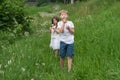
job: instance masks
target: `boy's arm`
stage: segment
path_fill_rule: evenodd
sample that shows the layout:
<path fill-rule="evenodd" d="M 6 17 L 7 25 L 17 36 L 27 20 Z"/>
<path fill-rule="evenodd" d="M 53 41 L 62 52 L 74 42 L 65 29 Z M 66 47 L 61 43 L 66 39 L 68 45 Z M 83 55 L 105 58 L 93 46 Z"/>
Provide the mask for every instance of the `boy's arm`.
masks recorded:
<path fill-rule="evenodd" d="M 68 29 L 71 34 L 74 34 L 74 28 L 70 28 L 69 26 L 69 29 Z"/>
<path fill-rule="evenodd" d="M 72 35 L 73 33 L 74 35 L 74 24 L 72 22 L 70 25 L 66 27 Z"/>

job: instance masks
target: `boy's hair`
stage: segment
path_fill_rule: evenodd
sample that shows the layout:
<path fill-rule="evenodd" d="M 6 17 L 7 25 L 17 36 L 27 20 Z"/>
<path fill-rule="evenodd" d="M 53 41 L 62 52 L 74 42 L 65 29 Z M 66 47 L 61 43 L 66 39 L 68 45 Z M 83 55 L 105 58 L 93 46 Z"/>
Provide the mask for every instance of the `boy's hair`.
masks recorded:
<path fill-rule="evenodd" d="M 68 11 L 64 10 L 61 10 L 59 13 L 59 14 L 64 13 L 68 14 Z"/>

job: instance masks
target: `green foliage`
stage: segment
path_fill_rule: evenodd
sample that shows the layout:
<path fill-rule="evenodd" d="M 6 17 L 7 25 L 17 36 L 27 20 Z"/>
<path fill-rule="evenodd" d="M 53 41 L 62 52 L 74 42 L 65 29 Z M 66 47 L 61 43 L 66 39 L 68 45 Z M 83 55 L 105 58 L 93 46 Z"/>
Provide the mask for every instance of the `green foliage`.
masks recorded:
<path fill-rule="evenodd" d="M 0 44 L 1 42 L 0 46 L 3 46 L 14 43 L 15 39 L 18 37 L 23 36 L 25 32 L 26 32 L 30 33 L 31 31 L 30 25 L 31 19 L 31 18 L 26 16 L 24 10 L 24 4 L 23 0 L 3 0 L 5 1 L 1 1 L 0 10 L 0 37 L 1 35 L 0 40 Z"/>
<path fill-rule="evenodd" d="M 29 26 L 30 20 L 30 18 L 26 17 L 23 10 L 24 8 L 24 4 L 22 0 L 13 0 L 15 1 L 11 0 L 5 0 L 5 1 L 1 3 L 0 8 L 0 30 L 4 31 L 8 31 L 15 34 L 16 35 L 21 35 L 26 31 L 30 31 L 30 26 L 29 28 L 30 24 Z"/>
<path fill-rule="evenodd" d="M 28 2 L 36 2 L 38 0 L 25 0 Z"/>
<path fill-rule="evenodd" d="M 38 4 L 36 5 L 39 6 L 44 5 L 44 4 L 49 2 L 49 0 L 37 0 Z"/>

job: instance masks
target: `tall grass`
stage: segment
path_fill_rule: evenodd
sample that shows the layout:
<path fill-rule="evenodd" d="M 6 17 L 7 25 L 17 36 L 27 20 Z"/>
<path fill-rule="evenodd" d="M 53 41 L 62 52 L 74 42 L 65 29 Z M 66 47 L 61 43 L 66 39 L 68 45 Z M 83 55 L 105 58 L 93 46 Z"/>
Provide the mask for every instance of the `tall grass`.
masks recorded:
<path fill-rule="evenodd" d="M 120 9 L 119 2 L 114 2 L 111 4 L 112 2 L 108 2 L 106 1 L 105 5 L 100 4 L 94 0 L 88 2 L 78 3 L 71 5 L 62 5 L 61 7 L 59 3 L 60 9 L 65 9 L 69 11 L 69 19 L 73 21 L 75 25 L 75 55 L 73 59 L 73 68 L 71 72 L 69 74 L 67 71 L 67 59 L 66 62 L 65 69 L 61 69 L 60 66 L 59 61 L 59 57 L 57 58 L 54 57 L 53 52 L 49 47 L 50 37 L 49 29 L 50 21 L 52 16 L 46 16 L 42 17 L 39 12 L 46 12 L 49 14 L 55 11 L 53 9 L 54 5 L 42 6 L 43 7 L 26 6 L 26 11 L 29 10 L 27 14 L 33 17 L 33 22 L 31 26 L 34 32 L 33 34 L 28 36 L 21 39 L 16 40 L 16 42 L 11 45 L 3 45 L 0 49 L 0 80 L 62 80 L 114 80 L 119 80 L 120 78 L 120 53 L 120 36 L 119 38 L 120 30 L 120 18 L 119 20 L 120 14 Z M 48 11 L 53 10 L 52 12 Z"/>

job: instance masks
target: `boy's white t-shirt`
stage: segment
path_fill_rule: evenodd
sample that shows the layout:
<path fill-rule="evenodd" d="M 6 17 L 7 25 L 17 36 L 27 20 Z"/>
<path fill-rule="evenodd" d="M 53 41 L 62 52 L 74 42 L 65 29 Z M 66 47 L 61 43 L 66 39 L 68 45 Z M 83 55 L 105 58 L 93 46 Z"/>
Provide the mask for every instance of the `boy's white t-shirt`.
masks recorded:
<path fill-rule="evenodd" d="M 68 29 L 65 28 L 68 26 L 71 28 L 74 28 L 74 25 L 72 21 L 67 21 L 65 24 L 64 28 L 64 32 L 60 33 L 60 41 L 61 41 L 67 44 L 71 44 L 74 43 L 74 35 L 70 33 Z M 63 24 L 63 22 L 61 21 L 59 22 L 58 23 L 58 28 L 61 28 Z"/>

